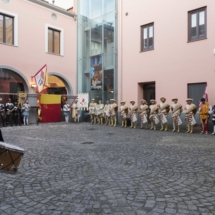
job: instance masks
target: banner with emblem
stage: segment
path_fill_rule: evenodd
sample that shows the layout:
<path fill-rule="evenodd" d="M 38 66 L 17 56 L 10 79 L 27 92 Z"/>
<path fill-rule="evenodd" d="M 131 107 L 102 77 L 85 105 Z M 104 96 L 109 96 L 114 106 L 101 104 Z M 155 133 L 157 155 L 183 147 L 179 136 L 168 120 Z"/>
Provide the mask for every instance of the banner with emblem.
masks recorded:
<path fill-rule="evenodd" d="M 48 78 L 47 65 L 45 65 L 34 75 L 36 76 L 34 76 L 37 87 L 37 92 L 40 93 L 47 87 L 48 87 Z"/>
<path fill-rule="evenodd" d="M 87 93 L 79 93 L 77 98 L 78 100 L 78 105 L 80 109 L 84 109 L 88 110 L 89 100 L 89 94 Z"/>
<path fill-rule="evenodd" d="M 24 103 L 27 98 L 27 93 L 23 92 L 18 92 L 18 105 L 22 104 L 20 105 L 24 104 Z"/>

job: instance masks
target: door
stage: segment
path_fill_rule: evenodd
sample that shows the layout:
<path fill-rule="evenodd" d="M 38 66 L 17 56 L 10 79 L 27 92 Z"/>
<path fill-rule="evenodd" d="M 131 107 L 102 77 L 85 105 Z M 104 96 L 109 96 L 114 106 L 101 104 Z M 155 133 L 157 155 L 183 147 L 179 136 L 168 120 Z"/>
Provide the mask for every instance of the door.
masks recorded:
<path fill-rule="evenodd" d="M 155 97 L 156 93 L 155 95 L 156 92 L 155 83 L 146 83 L 148 84 L 143 84 L 143 94 L 144 98 L 148 103 L 149 104 L 150 104 L 150 100 L 152 99 L 156 99 Z"/>
<path fill-rule="evenodd" d="M 196 83 L 192 84 L 188 84 L 188 97 L 193 99 L 193 103 L 198 107 L 201 99 L 204 93 L 206 85 L 206 83 Z"/>

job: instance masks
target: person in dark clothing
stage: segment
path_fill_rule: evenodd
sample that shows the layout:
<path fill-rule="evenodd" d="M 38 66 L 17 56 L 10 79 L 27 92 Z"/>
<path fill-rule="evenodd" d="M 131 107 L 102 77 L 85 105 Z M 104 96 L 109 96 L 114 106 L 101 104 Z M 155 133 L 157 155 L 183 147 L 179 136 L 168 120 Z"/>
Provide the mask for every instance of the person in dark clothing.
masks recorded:
<path fill-rule="evenodd" d="M 212 135 L 215 135 L 215 104 L 213 108 L 213 113 L 212 120 L 214 124 L 214 127 Z"/>
<path fill-rule="evenodd" d="M 0 130 L 0 142 L 4 142 L 4 140 L 2 135 L 1 128 Z"/>
<path fill-rule="evenodd" d="M 21 108 L 19 104 L 19 107 L 17 102 L 15 102 L 15 105 L 13 113 L 13 117 L 14 119 L 13 120 L 16 127 L 18 125 L 21 126 Z"/>

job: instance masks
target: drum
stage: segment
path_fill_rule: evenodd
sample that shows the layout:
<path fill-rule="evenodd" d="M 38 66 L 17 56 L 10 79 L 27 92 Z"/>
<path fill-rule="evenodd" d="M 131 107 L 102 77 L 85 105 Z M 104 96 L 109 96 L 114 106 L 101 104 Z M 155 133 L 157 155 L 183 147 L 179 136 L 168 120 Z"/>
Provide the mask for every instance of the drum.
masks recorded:
<path fill-rule="evenodd" d="M 17 146 L 11 144 L 3 143 L 5 142 L 0 142 L 0 171 L 3 171 L 16 173 L 18 169 L 20 162 L 25 152 L 24 149 L 21 148 Z"/>

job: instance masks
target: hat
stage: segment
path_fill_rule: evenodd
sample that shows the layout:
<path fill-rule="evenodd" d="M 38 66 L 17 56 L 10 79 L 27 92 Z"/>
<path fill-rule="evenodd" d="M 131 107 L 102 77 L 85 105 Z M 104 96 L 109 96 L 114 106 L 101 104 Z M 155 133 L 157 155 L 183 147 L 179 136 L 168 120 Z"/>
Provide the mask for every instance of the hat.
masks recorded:
<path fill-rule="evenodd" d="M 172 101 L 177 100 L 178 102 L 178 98 L 174 97 L 173 99 L 172 97 Z"/>
<path fill-rule="evenodd" d="M 147 104 L 146 100 L 143 99 L 139 101 L 142 103 L 146 103 Z"/>
<path fill-rule="evenodd" d="M 166 102 L 166 98 L 165 97 L 161 97 L 160 100 L 164 99 Z"/>
<path fill-rule="evenodd" d="M 110 99 L 110 101 L 116 102 L 116 100 L 114 99 Z"/>
<path fill-rule="evenodd" d="M 126 103 L 126 101 L 122 101 L 119 103 Z"/>
<path fill-rule="evenodd" d="M 93 101 L 95 101 L 94 97 L 92 100 Z"/>
<path fill-rule="evenodd" d="M 135 103 L 135 101 L 133 100 L 131 100 L 130 103 Z"/>
<path fill-rule="evenodd" d="M 193 99 L 192 98 L 188 98 L 187 97 L 186 102 L 189 101 L 193 101 Z"/>
<path fill-rule="evenodd" d="M 152 99 L 151 98 L 150 103 L 155 102 L 156 104 L 156 100 Z"/>

